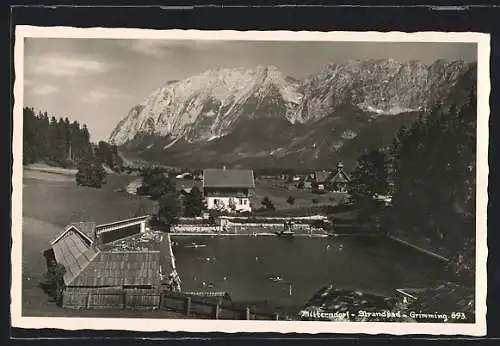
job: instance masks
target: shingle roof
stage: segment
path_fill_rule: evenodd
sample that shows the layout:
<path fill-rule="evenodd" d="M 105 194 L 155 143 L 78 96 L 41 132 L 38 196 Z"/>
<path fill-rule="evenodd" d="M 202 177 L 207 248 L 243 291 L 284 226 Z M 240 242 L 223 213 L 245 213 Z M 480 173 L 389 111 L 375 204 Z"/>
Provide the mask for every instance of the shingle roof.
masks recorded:
<path fill-rule="evenodd" d="M 51 245 L 57 262 L 63 265 L 66 271 L 63 277 L 65 284 L 71 283 L 74 279 L 89 263 L 96 255 L 96 251 L 88 242 L 88 240 L 84 239 L 81 234 L 77 232 L 74 228 L 70 228 L 55 242 Z"/>
<path fill-rule="evenodd" d="M 73 281 L 71 286 L 91 286 L 96 287 L 111 286 L 134 285 L 150 285 L 157 286 L 160 282 L 160 251 L 103 251 L 98 253 L 95 257 Z"/>
<path fill-rule="evenodd" d="M 74 226 L 83 233 L 93 241 L 95 240 L 95 236 L 94 231 L 95 231 L 96 223 L 94 222 L 79 222 L 70 224 Z"/>
<path fill-rule="evenodd" d="M 247 188 L 255 188 L 253 170 L 220 169 L 205 169 L 203 173 L 203 187 L 224 187 Z"/>
<path fill-rule="evenodd" d="M 327 171 L 316 171 L 315 174 L 315 178 L 317 182 L 322 183 L 327 181 L 331 175 L 331 172 Z"/>
<path fill-rule="evenodd" d="M 127 223 L 144 221 L 150 216 L 143 216 L 135 218 L 97 226 L 92 222 L 81 222 L 68 225 L 65 229 L 56 239 L 50 243 L 57 263 L 63 265 L 66 271 L 63 277 L 66 286 L 111 286 L 134 285 L 158 285 L 160 278 L 160 251 L 138 251 L 118 252 L 100 251 L 94 244 L 94 231 L 111 226 L 119 226 Z"/>

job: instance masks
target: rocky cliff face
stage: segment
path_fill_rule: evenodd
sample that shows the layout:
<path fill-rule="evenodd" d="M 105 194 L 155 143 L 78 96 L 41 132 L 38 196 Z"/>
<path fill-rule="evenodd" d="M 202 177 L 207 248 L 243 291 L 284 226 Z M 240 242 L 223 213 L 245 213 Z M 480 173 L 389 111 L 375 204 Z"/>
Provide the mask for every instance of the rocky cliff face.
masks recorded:
<path fill-rule="evenodd" d="M 162 136 L 170 135 L 175 138 L 182 138 L 193 141 L 208 141 L 228 134 L 241 118 L 256 119 L 270 117 L 284 117 L 293 123 L 297 107 L 301 104 L 302 95 L 297 91 L 299 84 L 283 76 L 276 68 L 271 66 L 252 69 L 220 69 L 210 70 L 202 74 L 177 82 L 165 85 L 154 92 L 140 105 L 133 108 L 125 119 L 120 122 L 110 136 L 110 140 L 117 144 L 123 144 L 132 139 L 138 134 L 146 134 Z"/>
<path fill-rule="evenodd" d="M 332 64 L 325 70 L 307 80 L 304 84 L 304 101 L 300 108 L 303 120 L 320 119 L 327 115 L 335 108 L 343 104 L 350 104 L 358 106 L 362 109 L 380 114 L 396 114 L 410 111 L 425 110 L 432 106 L 438 100 L 444 97 L 449 89 L 458 81 L 465 71 L 469 70 L 469 65 L 461 61 L 452 62 L 438 61 L 431 65 L 427 66 L 417 61 L 402 63 L 390 59 L 386 60 L 351 61 L 345 64 Z"/>
<path fill-rule="evenodd" d="M 127 117 L 120 122 L 110 136 L 110 141 L 147 157 L 161 156 L 198 161 L 196 154 L 222 158 L 229 163 L 246 162 L 251 158 L 275 157 L 276 162 L 285 159 L 304 164 L 326 160 L 345 150 L 353 155 L 365 145 L 358 142 L 373 142 L 375 138 L 365 138 L 371 127 L 379 128 L 380 134 L 392 139 L 393 128 L 411 120 L 420 112 L 425 112 L 438 104 L 454 102 L 475 85 L 475 65 L 459 61 L 452 62 L 439 60 L 428 66 L 416 60 L 404 63 L 390 60 L 356 60 L 341 64 L 331 64 L 322 71 L 302 80 L 284 76 L 274 66 L 251 69 L 216 69 L 179 81 L 169 82 L 151 94 L 143 103 L 132 108 Z M 371 136 L 378 137 L 372 130 Z"/>

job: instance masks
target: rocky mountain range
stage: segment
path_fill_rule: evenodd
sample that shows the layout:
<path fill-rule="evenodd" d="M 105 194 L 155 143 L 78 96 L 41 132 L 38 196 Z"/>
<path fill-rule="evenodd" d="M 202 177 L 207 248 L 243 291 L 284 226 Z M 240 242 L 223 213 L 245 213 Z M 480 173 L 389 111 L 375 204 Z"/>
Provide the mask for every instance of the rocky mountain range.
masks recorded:
<path fill-rule="evenodd" d="M 402 62 L 388 60 L 354 60 L 339 64 L 330 64 L 323 70 L 300 80 L 284 75 L 274 66 L 230 69 L 225 68 L 213 69 L 180 81 L 170 81 L 155 91 L 142 103 L 133 107 L 125 118 L 120 121 L 110 136 L 110 142 L 117 144 L 126 155 L 170 165 L 199 166 L 228 164 L 234 166 L 333 167 L 338 159 L 353 163 L 364 149 L 388 144 L 401 126 L 412 122 L 419 114 L 428 112 L 435 107 L 447 107 L 461 102 L 476 87 L 476 63 L 439 60 L 429 65 L 416 61 Z"/>

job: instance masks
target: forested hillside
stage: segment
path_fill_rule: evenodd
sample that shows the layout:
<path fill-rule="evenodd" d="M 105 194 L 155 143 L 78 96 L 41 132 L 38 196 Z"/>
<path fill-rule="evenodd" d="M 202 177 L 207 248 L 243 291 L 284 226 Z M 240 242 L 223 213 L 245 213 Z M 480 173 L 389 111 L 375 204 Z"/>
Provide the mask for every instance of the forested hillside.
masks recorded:
<path fill-rule="evenodd" d="M 121 170 L 122 164 L 122 160 L 118 153 L 117 147 L 101 141 L 96 145 L 90 141 L 90 134 L 85 124 L 81 124 L 77 121 L 70 122 L 67 117 L 58 119 L 54 116 L 50 116 L 45 112 L 36 112 L 33 108 L 25 107 L 23 111 L 23 164 L 42 162 L 55 166 L 70 168 L 77 167 L 80 162 L 84 159 L 104 164 L 116 171 Z"/>
<path fill-rule="evenodd" d="M 428 117 L 420 117 L 409 127 L 402 127 L 390 147 L 378 148 L 366 153 L 359 158 L 357 167 L 353 173 L 354 184 L 352 194 L 355 201 L 369 219 L 385 223 L 384 229 L 414 238 L 427 239 L 436 247 L 444 249 L 452 258 L 452 264 L 456 273 L 472 279 L 474 274 L 475 244 L 475 202 L 476 180 L 476 98 L 471 95 L 465 105 L 448 108 L 436 107 Z M 380 208 L 372 197 L 376 194 L 382 195 L 387 194 L 392 195 L 392 205 L 388 208 Z"/>
<path fill-rule="evenodd" d="M 391 212 L 392 227 L 411 233 L 418 233 L 431 239 L 437 244 L 450 250 L 459 266 L 458 270 L 465 270 L 472 274 L 470 270 L 475 258 L 475 214 L 476 168 L 476 100 L 474 96 L 470 96 L 468 103 L 462 107 L 453 107 L 448 111 L 437 108 L 428 118 L 417 120 L 409 129 L 403 128 L 394 142 L 392 152 L 394 191 L 393 205 Z"/>
<path fill-rule="evenodd" d="M 60 118 L 57 120 L 55 116 L 49 117 L 48 112 L 36 114 L 34 109 L 25 107 L 23 110 L 24 123 L 23 121 L 23 163 L 26 164 L 38 162 L 44 162 L 48 164 L 56 166 L 71 167 L 82 158 L 92 152 L 92 147 L 90 141 L 90 134 L 85 124 L 82 125 L 75 121 L 71 123 L 67 118 Z"/>

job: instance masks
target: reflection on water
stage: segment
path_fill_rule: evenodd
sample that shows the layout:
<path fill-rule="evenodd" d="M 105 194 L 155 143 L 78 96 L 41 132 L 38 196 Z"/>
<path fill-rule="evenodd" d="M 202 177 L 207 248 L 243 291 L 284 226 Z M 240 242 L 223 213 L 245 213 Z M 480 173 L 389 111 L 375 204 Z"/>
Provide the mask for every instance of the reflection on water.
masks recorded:
<path fill-rule="evenodd" d="M 193 291 L 198 290 L 227 291 L 234 301 L 259 302 L 266 301 L 281 305 L 294 306 L 303 304 L 322 286 L 333 284 L 339 287 L 361 290 L 378 293 L 392 293 L 396 288 L 407 287 L 423 287 L 433 283 L 442 276 L 442 264 L 435 259 L 410 249 L 388 239 L 369 237 L 315 238 L 297 237 L 292 240 L 285 240 L 277 237 L 265 236 L 260 237 L 230 236 L 211 237 L 205 236 L 172 236 L 178 244 L 174 249 L 178 271 L 181 277 L 183 290 Z M 204 244 L 204 247 L 187 247 L 193 244 Z"/>

